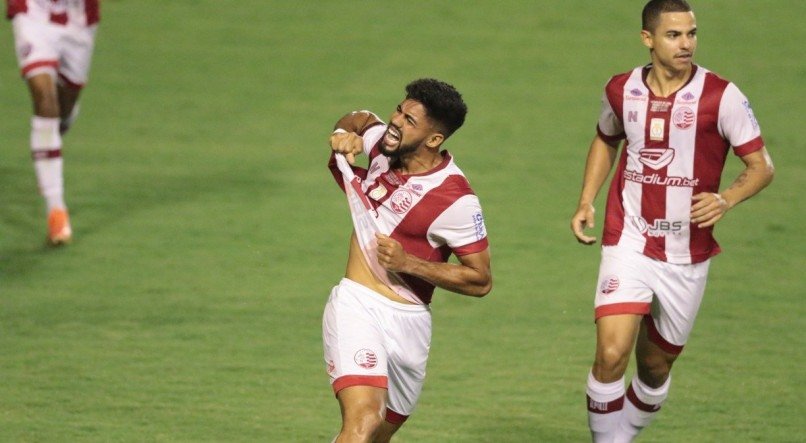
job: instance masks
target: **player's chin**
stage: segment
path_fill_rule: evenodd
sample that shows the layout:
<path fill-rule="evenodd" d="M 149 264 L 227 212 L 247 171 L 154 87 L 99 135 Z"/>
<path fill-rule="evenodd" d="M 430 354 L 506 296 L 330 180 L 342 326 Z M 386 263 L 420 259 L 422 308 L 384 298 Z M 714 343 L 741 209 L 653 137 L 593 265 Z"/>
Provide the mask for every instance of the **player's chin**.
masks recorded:
<path fill-rule="evenodd" d="M 380 151 L 383 155 L 390 156 L 395 155 L 395 154 L 399 149 L 400 145 L 399 143 L 391 145 L 383 142 L 379 145 L 379 149 Z"/>

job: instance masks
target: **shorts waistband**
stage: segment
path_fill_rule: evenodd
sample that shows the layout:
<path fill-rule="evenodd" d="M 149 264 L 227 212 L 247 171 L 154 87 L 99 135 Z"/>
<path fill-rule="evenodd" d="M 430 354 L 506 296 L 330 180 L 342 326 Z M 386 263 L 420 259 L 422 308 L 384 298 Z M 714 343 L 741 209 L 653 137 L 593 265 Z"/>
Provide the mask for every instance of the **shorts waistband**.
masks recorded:
<path fill-rule="evenodd" d="M 402 311 L 417 312 L 430 312 L 430 306 L 423 304 L 409 304 L 401 303 L 391 300 L 375 291 L 367 287 L 345 277 L 339 282 L 339 286 L 344 286 L 349 288 L 366 296 L 375 303 L 379 303 L 391 308 Z"/>

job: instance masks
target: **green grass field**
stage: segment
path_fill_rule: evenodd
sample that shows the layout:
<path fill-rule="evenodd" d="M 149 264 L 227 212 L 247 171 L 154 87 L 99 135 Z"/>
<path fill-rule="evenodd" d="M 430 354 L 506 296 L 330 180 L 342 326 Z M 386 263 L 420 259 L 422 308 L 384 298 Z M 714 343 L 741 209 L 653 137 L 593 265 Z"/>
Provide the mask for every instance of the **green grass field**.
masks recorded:
<path fill-rule="evenodd" d="M 343 274 L 350 223 L 346 203 L 327 170 L 327 137 L 336 119 L 348 111 L 368 108 L 388 117 L 411 79 L 431 75 L 457 85 L 470 107 L 467 123 L 447 144 L 482 200 L 492 247 L 495 289 L 481 301 L 438 291 L 433 302 L 434 334 L 428 379 L 417 411 L 397 436 L 398 442 L 580 442 L 588 440 L 583 385 L 595 347 L 592 305 L 599 250 L 578 245 L 566 226 L 576 205 L 584 160 L 598 114 L 601 89 L 609 76 L 648 61 L 638 36 L 641 2 L 542 1 L 408 2 L 309 1 L 105 0 L 90 84 L 85 91 L 80 119 L 65 140 L 66 186 L 76 240 L 70 247 L 55 250 L 44 247 L 44 215 L 29 158 L 29 96 L 18 76 L 9 23 L 0 25 L 0 437 L 2 442 L 327 442 L 341 424 L 321 358 L 321 313 L 330 289 Z M 803 23 L 806 4 L 799 0 L 695 0 L 700 32 L 697 62 L 736 82 L 751 99 L 778 170 L 774 184 L 759 196 L 732 211 L 716 230 L 725 253 L 713 261 L 709 285 L 695 331 L 676 367 L 672 392 L 663 411 L 641 442 L 806 442 L 804 307 L 806 148 L 802 134 L 806 77 Z M 732 156 L 723 183 L 733 179 L 742 163 Z"/>

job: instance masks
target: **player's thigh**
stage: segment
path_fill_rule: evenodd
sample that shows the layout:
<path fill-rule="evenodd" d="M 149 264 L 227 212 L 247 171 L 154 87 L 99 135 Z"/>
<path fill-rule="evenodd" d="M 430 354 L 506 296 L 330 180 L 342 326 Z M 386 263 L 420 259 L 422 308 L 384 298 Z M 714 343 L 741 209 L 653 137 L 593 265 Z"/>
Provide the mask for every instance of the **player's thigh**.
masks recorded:
<path fill-rule="evenodd" d="M 79 89 L 87 83 L 94 49 L 96 26 L 86 27 L 81 27 L 72 25 L 64 30 L 59 41 L 59 48 L 60 62 L 58 71 L 60 82 L 70 88 Z"/>
<path fill-rule="evenodd" d="M 388 406 L 391 412 L 387 420 L 394 424 L 401 424 L 413 411 L 417 403 L 425 382 L 427 361 L 429 356 L 432 330 L 431 313 L 425 306 L 401 306 L 389 320 L 395 326 L 387 331 L 388 335 L 387 339 L 388 347 L 389 402 Z"/>
<path fill-rule="evenodd" d="M 663 351 L 673 354 L 679 354 L 687 341 L 697 316 L 704 293 L 709 269 L 710 260 L 702 263 L 683 265 L 660 263 L 654 288 L 656 296 L 652 307 L 651 316 L 646 322 L 646 328 L 647 338 L 660 347 Z"/>
<path fill-rule="evenodd" d="M 376 307 L 372 306 L 372 301 L 365 292 L 343 282 L 333 289 L 326 305 L 323 317 L 323 331 L 324 359 L 334 392 L 338 393 L 342 389 L 353 386 L 372 386 L 385 389 L 387 385 L 387 359 L 385 339 L 381 325 L 374 311 Z"/>
<path fill-rule="evenodd" d="M 340 390 L 337 395 L 345 427 L 346 426 L 357 425 L 361 422 L 368 421 L 378 423 L 382 422 L 386 408 L 386 397 L 387 393 L 386 389 L 369 386 L 353 386 Z"/>
<path fill-rule="evenodd" d="M 608 316 L 628 314 L 642 315 L 650 312 L 653 293 L 650 287 L 651 275 L 651 260 L 639 252 L 615 246 L 613 247 L 603 247 L 594 302 L 596 320 Z"/>
<path fill-rule="evenodd" d="M 44 72 L 26 78 L 26 82 L 28 86 L 32 98 L 35 115 L 43 117 L 56 118 L 60 116 L 60 109 L 55 78 L 49 73 Z"/>
<path fill-rule="evenodd" d="M 13 19 L 12 24 L 15 43 L 15 51 L 19 67 L 24 77 L 35 75 L 44 72 L 49 72 L 55 75 L 59 60 L 59 52 L 57 47 L 58 31 L 52 26 L 32 19 L 24 14 L 17 14 Z"/>

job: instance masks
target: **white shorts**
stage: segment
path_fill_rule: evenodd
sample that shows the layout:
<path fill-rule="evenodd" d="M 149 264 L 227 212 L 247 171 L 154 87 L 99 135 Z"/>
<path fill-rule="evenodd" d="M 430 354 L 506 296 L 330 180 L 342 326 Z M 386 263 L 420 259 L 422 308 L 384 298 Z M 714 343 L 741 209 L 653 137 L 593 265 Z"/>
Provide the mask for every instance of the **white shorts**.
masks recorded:
<path fill-rule="evenodd" d="M 710 260 L 694 264 L 672 264 L 650 258 L 637 251 L 615 246 L 602 247 L 602 256 L 595 299 L 595 319 L 610 315 L 629 314 L 644 315 L 649 337 L 653 342 L 669 353 L 679 354 L 686 342 L 692 329 L 705 290 Z"/>
<path fill-rule="evenodd" d="M 412 413 L 422 389 L 425 377 L 431 337 L 431 313 L 428 305 L 411 305 L 395 302 L 351 280 L 345 278 L 332 290 L 324 311 L 323 326 L 324 356 L 326 367 L 334 392 L 352 386 L 373 386 L 388 389 L 388 403 L 387 420 L 394 423 L 396 419 L 401 422 Z"/>
<path fill-rule="evenodd" d="M 25 14 L 21 13 L 14 16 L 12 21 L 17 59 L 23 78 L 28 78 L 44 73 L 54 76 L 58 75 L 59 82 L 73 88 L 81 88 L 87 83 L 97 26 L 84 27 L 69 23 L 65 25 L 43 22 L 33 19 Z"/>

